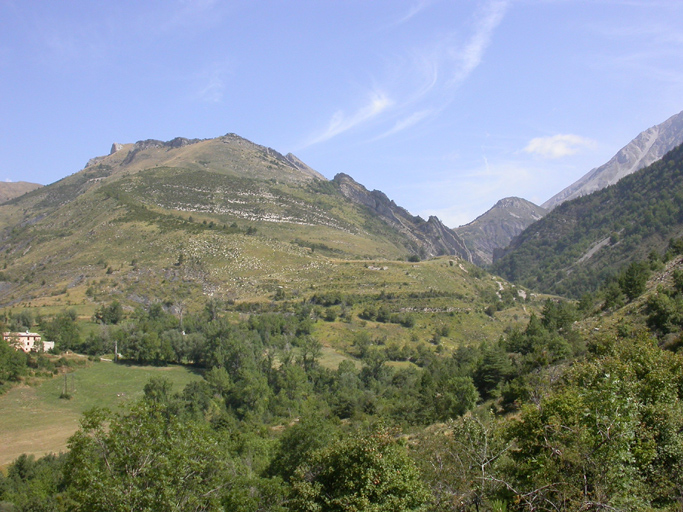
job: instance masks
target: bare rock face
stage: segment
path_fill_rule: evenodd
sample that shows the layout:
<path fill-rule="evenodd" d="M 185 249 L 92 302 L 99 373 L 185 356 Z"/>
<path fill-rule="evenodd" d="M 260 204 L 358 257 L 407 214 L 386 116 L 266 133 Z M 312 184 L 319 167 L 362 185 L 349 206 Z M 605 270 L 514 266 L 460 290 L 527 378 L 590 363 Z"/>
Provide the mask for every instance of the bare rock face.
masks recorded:
<path fill-rule="evenodd" d="M 325 177 L 310 167 L 302 161 L 297 157 L 291 153 L 284 156 L 285 160 L 295 168 L 319 179 L 325 180 Z"/>
<path fill-rule="evenodd" d="M 118 143 L 114 142 L 112 145 L 110 152 L 110 155 L 115 153 L 123 148 L 123 144 Z"/>
<path fill-rule="evenodd" d="M 639 170 L 662 158 L 668 152 L 683 142 L 683 111 L 671 117 L 664 122 L 640 133 L 637 137 L 624 147 L 610 160 L 605 164 L 592 170 L 576 182 L 563 190 L 544 203 L 541 207 L 551 210 L 566 201 L 586 195 L 614 184 L 622 178 Z"/>
<path fill-rule="evenodd" d="M 530 225 L 544 216 L 548 211 L 522 198 L 510 197 L 500 200 L 489 210 L 470 223 L 454 230 L 466 243 L 472 254 L 473 262 L 481 266 L 486 266 L 492 263 L 496 252 L 507 247 L 512 239 Z"/>
<path fill-rule="evenodd" d="M 418 216 L 414 216 L 391 200 L 382 192 L 377 190 L 369 191 L 346 174 L 340 173 L 334 177 L 334 181 L 338 186 L 341 192 L 346 198 L 371 210 L 383 221 L 407 236 L 412 241 L 420 255 L 428 257 L 440 255 L 455 255 L 471 263 L 472 258 L 462 239 L 452 230 L 444 225 L 437 217 L 432 216 L 426 221 Z"/>

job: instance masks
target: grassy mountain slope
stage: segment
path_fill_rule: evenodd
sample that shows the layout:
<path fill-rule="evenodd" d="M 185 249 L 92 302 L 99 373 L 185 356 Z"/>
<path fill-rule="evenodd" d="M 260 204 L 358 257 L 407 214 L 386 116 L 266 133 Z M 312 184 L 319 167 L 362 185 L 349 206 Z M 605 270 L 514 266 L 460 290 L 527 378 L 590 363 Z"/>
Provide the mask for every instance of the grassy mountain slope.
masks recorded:
<path fill-rule="evenodd" d="M 645 259 L 652 250 L 664 250 L 671 238 L 680 236 L 683 230 L 683 149 L 680 145 L 650 166 L 624 178 L 614 185 L 589 195 L 562 204 L 545 217 L 528 228 L 514 239 L 503 257 L 494 263 L 493 271 L 508 279 L 545 292 L 577 297 L 584 292 L 593 290 L 604 280 L 632 261 Z"/>
<path fill-rule="evenodd" d="M 0 203 L 2 203 L 36 189 L 42 187 L 42 185 L 38 184 L 20 181 L 21 182 L 0 182 Z"/>
<path fill-rule="evenodd" d="M 404 259 L 411 255 L 457 254 L 462 242 L 436 220 L 425 221 L 411 216 L 387 199 L 381 216 L 371 207 L 344 194 L 336 181 L 330 182 L 291 155 L 284 155 L 231 134 L 211 140 L 175 139 L 169 143 L 151 140 L 113 147 L 110 155 L 91 160 L 84 170 L 0 206 L 0 246 L 3 269 L 0 284 L 0 304 L 83 302 L 87 290 L 93 295 L 103 281 L 116 282 L 117 294 L 130 301 L 147 302 L 175 297 L 213 295 L 227 299 L 258 300 L 269 297 L 283 285 L 296 292 L 324 279 L 334 267 L 331 258 L 353 260 Z M 388 222 L 389 217 L 403 220 L 399 225 Z"/>

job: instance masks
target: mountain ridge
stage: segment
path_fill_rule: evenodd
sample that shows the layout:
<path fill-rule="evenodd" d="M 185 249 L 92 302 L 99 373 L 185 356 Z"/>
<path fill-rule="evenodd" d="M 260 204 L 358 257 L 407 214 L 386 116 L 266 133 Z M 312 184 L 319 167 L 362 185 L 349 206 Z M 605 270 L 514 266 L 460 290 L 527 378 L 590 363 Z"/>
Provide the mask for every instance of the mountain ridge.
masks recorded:
<path fill-rule="evenodd" d="M 490 209 L 471 222 L 454 230 L 465 242 L 472 255 L 472 261 L 477 265 L 486 267 L 492 263 L 496 252 L 507 247 L 512 239 L 530 225 L 541 218 L 548 212 L 544 209 L 525 199 L 516 197 L 508 197 L 500 200 Z"/>
<path fill-rule="evenodd" d="M 0 182 L 0 203 L 3 203 L 42 187 L 44 185 L 22 181 L 17 182 Z"/>
<path fill-rule="evenodd" d="M 606 163 L 590 171 L 581 178 L 552 197 L 541 205 L 545 209 L 551 210 L 565 201 L 588 194 L 614 184 L 624 177 L 629 175 L 651 164 L 660 159 L 667 153 L 683 142 L 683 111 L 670 117 L 664 122 L 644 130 L 619 151 Z"/>
<path fill-rule="evenodd" d="M 577 298 L 583 293 L 595 290 L 599 284 L 613 277 L 626 265 L 638 260 L 646 260 L 652 252 L 664 252 L 672 240 L 683 234 L 683 145 L 679 145 L 653 164 L 621 179 L 615 184 L 590 194 L 564 202 L 512 240 L 511 244 L 493 264 L 492 270 L 508 280 L 545 292 Z"/>
<path fill-rule="evenodd" d="M 0 304 L 9 305 L 24 301 L 44 301 L 51 297 L 64 297 L 73 288 L 83 291 L 83 285 L 118 274 L 126 296 L 147 303 L 163 296 L 183 295 L 188 287 L 205 294 L 232 299 L 269 296 L 278 283 L 318 282 L 331 264 L 329 258 L 356 260 L 391 260 L 448 255 L 471 261 L 460 238 L 436 218 L 425 220 L 411 215 L 379 191 L 370 192 L 350 178 L 329 181 L 293 155 L 285 155 L 232 134 L 214 139 L 197 140 L 177 138 L 167 142 L 150 139 L 133 144 L 113 144 L 110 154 L 97 159 L 80 171 L 0 206 L 0 246 L 6 268 L 0 279 Z"/>

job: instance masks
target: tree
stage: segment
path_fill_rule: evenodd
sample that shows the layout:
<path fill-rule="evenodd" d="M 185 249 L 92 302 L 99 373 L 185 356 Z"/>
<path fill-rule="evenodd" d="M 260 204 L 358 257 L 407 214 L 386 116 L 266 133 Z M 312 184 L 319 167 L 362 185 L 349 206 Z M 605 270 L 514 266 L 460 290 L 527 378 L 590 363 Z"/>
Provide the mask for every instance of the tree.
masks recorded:
<path fill-rule="evenodd" d="M 458 417 L 462 415 L 469 410 L 473 409 L 479 398 L 479 396 L 471 377 L 465 377 L 451 376 L 445 380 L 437 387 L 438 391 L 436 395 L 435 404 L 436 413 L 439 420 L 445 420 Z"/>
<path fill-rule="evenodd" d="M 462 417 L 449 422 L 438 430 L 431 429 L 421 434 L 417 448 L 419 455 L 415 457 L 425 476 L 425 480 L 430 486 L 436 502 L 436 510 L 447 511 L 481 510 L 506 510 L 502 505 L 499 509 L 492 508 L 495 502 L 507 497 L 505 482 L 504 468 L 508 451 L 512 448 L 512 444 L 502 436 L 502 422 L 485 421 L 468 413 Z"/>
<path fill-rule="evenodd" d="M 26 374 L 27 370 L 27 356 L 23 351 L 14 349 L 5 339 L 0 339 L 0 387 L 8 381 L 18 381 L 20 377 Z"/>
<path fill-rule="evenodd" d="M 53 319 L 42 326 L 43 333 L 48 340 L 55 341 L 56 348 L 60 350 L 80 350 L 82 343 L 82 339 L 76 321 L 76 316 L 72 309 L 57 314 Z"/>
<path fill-rule="evenodd" d="M 160 510 L 171 511 L 194 510 L 214 510 L 218 508 L 221 496 L 231 484 L 230 459 L 221 449 L 217 439 L 207 425 L 178 419 L 176 415 L 167 414 L 163 404 L 150 401 L 143 401 L 134 406 L 129 414 L 111 414 L 102 410 L 92 410 L 84 415 L 80 430 L 70 438 L 66 473 L 71 497 L 81 510 L 114 512 L 136 510 Z"/>
<path fill-rule="evenodd" d="M 474 373 L 473 380 L 479 392 L 485 399 L 491 397 L 495 388 L 500 384 L 507 380 L 512 374 L 513 368 L 508 355 L 498 346 L 492 347 L 483 347 L 483 356 Z"/>
<path fill-rule="evenodd" d="M 60 505 L 63 501 L 61 494 L 64 487 L 64 476 L 63 469 L 66 459 L 65 455 L 58 456 L 51 454 L 36 460 L 33 455 L 23 454 L 7 467 L 7 475 L 5 479 L 0 473 L 0 510 L 14 511 L 49 512 L 64 510 Z"/>
<path fill-rule="evenodd" d="M 645 510 L 674 508 L 683 487 L 683 365 L 683 357 L 661 349 L 643 334 L 635 338 L 622 339 L 615 343 L 603 339 L 599 356 L 574 366 L 562 382 L 537 404 L 524 407 L 519 418 L 511 423 L 509 433 L 516 449 L 509 454 L 513 460 L 509 470 L 515 482 L 516 494 L 534 503 L 533 510 Z"/>
<path fill-rule="evenodd" d="M 620 288 L 631 302 L 645 291 L 650 272 L 648 264 L 645 262 L 633 262 L 621 273 L 618 280 Z"/>
<path fill-rule="evenodd" d="M 96 311 L 94 317 L 97 322 L 108 325 L 113 324 L 118 324 L 123 318 L 123 310 L 121 304 L 115 300 L 108 306 L 101 305 Z"/>
<path fill-rule="evenodd" d="M 380 428 L 369 434 L 354 434 L 314 453 L 306 463 L 297 469 L 292 484 L 292 511 L 356 512 L 385 512 L 425 510 L 430 497 L 415 465 L 409 457 L 405 448 L 391 431 Z"/>

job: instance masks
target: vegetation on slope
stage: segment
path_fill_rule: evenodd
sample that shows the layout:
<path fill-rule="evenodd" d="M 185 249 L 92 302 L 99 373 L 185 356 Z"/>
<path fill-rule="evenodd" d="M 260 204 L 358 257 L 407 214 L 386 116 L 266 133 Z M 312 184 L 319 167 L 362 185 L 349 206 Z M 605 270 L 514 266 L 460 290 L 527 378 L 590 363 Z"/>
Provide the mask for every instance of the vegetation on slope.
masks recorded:
<path fill-rule="evenodd" d="M 617 184 L 589 195 L 562 204 L 514 239 L 505 255 L 493 264 L 492 270 L 507 279 L 544 292 L 577 298 L 587 291 L 593 291 L 603 282 L 633 261 L 646 259 L 650 251 L 663 251 L 671 238 L 679 237 L 683 231 L 683 149 L 679 146 L 654 164 L 622 179 Z"/>
<path fill-rule="evenodd" d="M 682 261 L 676 256 L 625 306 L 603 316 L 583 316 L 572 303 L 551 301 L 526 326 L 510 330 L 495 343 L 462 348 L 448 355 L 428 354 L 413 367 L 390 367 L 375 346 L 369 348 L 360 368 L 350 361 L 330 370 L 319 365 L 309 330 L 311 320 L 298 314 L 252 314 L 248 320 L 231 319 L 221 308 L 207 307 L 200 322 L 188 319 L 188 325 L 201 325 L 201 335 L 214 346 L 206 352 L 205 377 L 175 394 L 164 379 L 151 380 L 145 387 L 145 398 L 128 410 L 114 413 L 97 410 L 86 415 L 65 456 L 18 459 L 0 481 L 0 498 L 28 511 L 38 503 L 46 510 L 100 510 L 197 508 L 211 510 L 430 510 L 434 511 L 569 510 L 676 510 L 683 480 L 683 357 L 659 345 L 672 335 L 681 336 L 680 323 L 668 322 L 665 336 L 650 303 L 664 293 L 677 301 Z M 175 321 L 158 307 L 137 319 L 137 329 L 172 329 Z M 178 481 L 188 482 L 178 493 Z"/>

